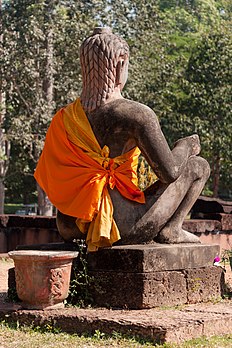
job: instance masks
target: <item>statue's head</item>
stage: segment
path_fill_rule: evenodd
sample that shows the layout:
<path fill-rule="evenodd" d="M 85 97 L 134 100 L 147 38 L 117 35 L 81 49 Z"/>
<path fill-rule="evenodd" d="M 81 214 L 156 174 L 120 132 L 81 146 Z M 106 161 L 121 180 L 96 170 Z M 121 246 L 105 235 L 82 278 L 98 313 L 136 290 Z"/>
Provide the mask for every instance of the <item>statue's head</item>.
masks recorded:
<path fill-rule="evenodd" d="M 86 111 L 91 111 L 104 104 L 113 92 L 117 86 L 122 91 L 127 79 L 127 75 L 129 56 L 129 48 L 127 43 L 122 39 L 116 35 L 113 34 L 110 28 L 96 28 L 91 36 L 84 40 L 80 48 L 80 56 L 83 84 L 83 88 L 81 96 L 82 105 Z"/>

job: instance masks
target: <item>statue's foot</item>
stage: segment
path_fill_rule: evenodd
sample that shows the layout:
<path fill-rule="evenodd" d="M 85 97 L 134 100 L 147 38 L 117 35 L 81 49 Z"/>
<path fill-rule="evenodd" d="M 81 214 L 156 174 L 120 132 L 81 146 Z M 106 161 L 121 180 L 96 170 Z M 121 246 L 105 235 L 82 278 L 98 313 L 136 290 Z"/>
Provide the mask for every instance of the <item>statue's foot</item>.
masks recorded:
<path fill-rule="evenodd" d="M 159 233 L 157 237 L 155 239 L 156 242 L 161 243 L 173 244 L 186 243 L 201 243 L 198 237 L 191 233 L 182 229 L 183 228 L 176 230 L 165 226 Z"/>

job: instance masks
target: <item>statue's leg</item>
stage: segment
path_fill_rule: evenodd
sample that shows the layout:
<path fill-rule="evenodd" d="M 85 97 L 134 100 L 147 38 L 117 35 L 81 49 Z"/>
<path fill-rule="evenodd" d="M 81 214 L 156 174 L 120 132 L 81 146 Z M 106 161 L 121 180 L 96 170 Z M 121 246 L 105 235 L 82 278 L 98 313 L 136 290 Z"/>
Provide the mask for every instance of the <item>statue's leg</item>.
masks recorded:
<path fill-rule="evenodd" d="M 200 157 L 192 156 L 188 161 L 185 170 L 177 180 L 169 185 L 160 183 L 156 183 L 145 192 L 146 198 L 146 207 L 147 211 L 137 221 L 130 231 L 129 244 L 148 242 L 154 239 L 157 241 L 165 243 L 178 243 L 199 242 L 198 238 L 192 234 L 182 229 L 182 225 L 183 221 L 189 212 L 204 187 L 205 183 L 209 177 L 210 171 L 207 161 Z"/>
<path fill-rule="evenodd" d="M 180 179 L 180 181 L 190 180 L 190 184 L 189 189 L 185 194 L 185 190 L 180 187 L 180 191 L 182 189 L 183 199 L 177 209 L 169 220 L 159 233 L 156 240 L 160 242 L 167 243 L 176 243 L 199 242 L 199 239 L 194 235 L 182 229 L 182 225 L 184 220 L 202 191 L 207 180 L 210 174 L 210 169 L 208 163 L 203 159 L 199 157 L 193 157 L 189 159 L 189 162 L 185 172 Z M 191 176 L 193 180 L 191 185 Z"/>
<path fill-rule="evenodd" d="M 183 221 L 200 194 L 208 178 L 210 172 L 208 163 L 200 157 L 193 157 L 190 158 L 182 175 L 174 182 L 169 185 L 157 182 L 145 191 L 146 201 L 145 205 L 130 201 L 122 197 L 117 189 L 113 190 L 109 190 L 114 206 L 114 217 L 120 231 L 121 239 L 120 244 L 131 244 L 151 242 L 155 237 L 158 242 L 172 243 L 199 242 L 198 238 L 192 234 L 183 230 L 182 225 Z M 57 217 L 57 224 L 59 232 L 66 242 L 75 239 L 83 239 L 84 235 L 80 232 L 75 223 L 76 218 L 58 212 Z"/>

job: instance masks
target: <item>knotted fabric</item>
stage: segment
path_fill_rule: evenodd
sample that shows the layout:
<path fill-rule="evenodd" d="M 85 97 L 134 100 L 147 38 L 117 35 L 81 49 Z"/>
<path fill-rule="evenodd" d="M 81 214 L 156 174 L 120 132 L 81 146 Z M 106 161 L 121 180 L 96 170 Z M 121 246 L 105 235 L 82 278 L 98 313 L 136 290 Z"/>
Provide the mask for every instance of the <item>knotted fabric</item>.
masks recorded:
<path fill-rule="evenodd" d="M 127 199 L 141 203 L 145 202 L 144 195 L 137 186 L 137 172 L 138 158 L 140 151 L 137 146 L 128 152 L 114 158 L 110 158 L 110 152 L 108 146 L 101 147 L 96 139 L 86 115 L 81 105 L 80 98 L 74 102 L 57 112 L 52 121 L 47 133 L 44 147 L 34 175 L 38 183 L 45 192 L 52 203 L 63 213 L 77 218 L 76 223 L 82 233 L 87 233 L 86 241 L 89 251 L 96 251 L 99 247 L 110 246 L 120 239 L 119 231 L 113 217 L 113 205 L 108 191 L 108 187 L 111 189 L 117 188 L 120 193 Z"/>

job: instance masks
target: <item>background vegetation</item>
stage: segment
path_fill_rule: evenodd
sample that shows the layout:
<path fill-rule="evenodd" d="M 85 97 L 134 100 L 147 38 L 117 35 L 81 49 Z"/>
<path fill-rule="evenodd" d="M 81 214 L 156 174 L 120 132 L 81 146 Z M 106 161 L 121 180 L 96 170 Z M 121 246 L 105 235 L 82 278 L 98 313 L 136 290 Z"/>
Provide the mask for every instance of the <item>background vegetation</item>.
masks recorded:
<path fill-rule="evenodd" d="M 129 44 L 131 52 L 129 77 L 124 96 L 141 102 L 151 107 L 159 117 L 161 125 L 170 146 L 179 138 L 196 132 L 200 135 L 203 156 L 207 158 L 211 166 L 212 174 L 205 192 L 218 196 L 230 198 L 232 194 L 231 180 L 232 154 L 231 144 L 232 124 L 231 119 L 232 43 L 231 30 L 232 6 L 230 0 L 149 0 L 120 0 L 116 1 L 106 0 L 69 0 L 65 1 L 59 0 L 0 0 L 1 15 L 0 20 L 0 192 L 0 213 L 3 212 L 4 200 L 8 203 L 30 203 L 39 201 L 40 213 L 46 213 L 46 198 L 33 180 L 33 173 L 41 151 L 48 126 L 55 111 L 73 100 L 81 93 L 81 82 L 79 56 L 79 46 L 83 39 L 90 34 L 95 26 L 111 26 L 115 32 L 125 38 Z"/>

